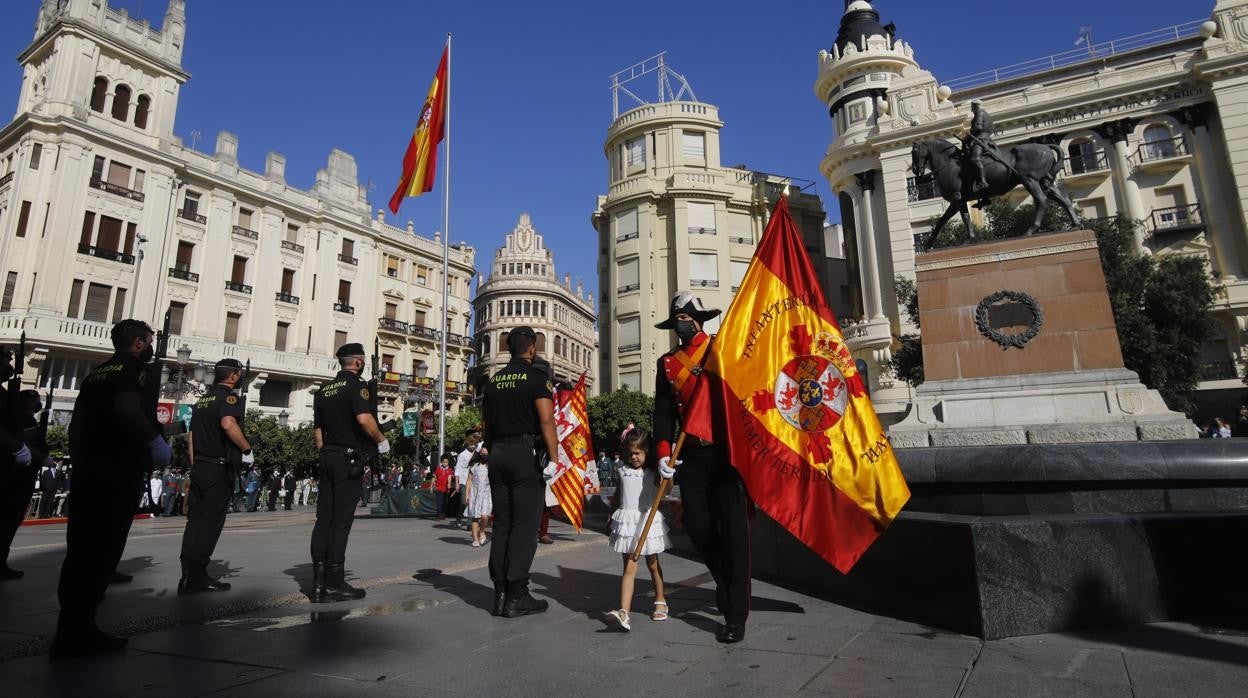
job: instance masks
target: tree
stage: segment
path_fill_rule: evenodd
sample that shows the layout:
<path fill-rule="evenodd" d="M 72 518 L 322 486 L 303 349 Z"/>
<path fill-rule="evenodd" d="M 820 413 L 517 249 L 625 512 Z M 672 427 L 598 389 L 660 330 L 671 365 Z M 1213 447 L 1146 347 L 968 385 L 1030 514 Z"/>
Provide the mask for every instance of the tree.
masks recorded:
<path fill-rule="evenodd" d="M 917 386 L 924 381 L 923 352 L 921 337 L 917 332 L 894 337 L 897 344 L 892 353 L 892 358 L 882 368 L 913 387 Z M 919 328 L 920 321 L 918 307 L 918 297 L 916 283 L 912 280 L 898 275 L 895 279 L 895 292 L 899 306 L 913 325 Z"/>
<path fill-rule="evenodd" d="M 49 449 L 49 455 L 55 458 L 62 458 L 68 455 L 68 430 L 67 426 L 56 424 L 49 424 L 46 437 L 46 441 Z"/>
<path fill-rule="evenodd" d="M 483 419 L 480 410 L 473 406 L 465 406 L 448 420 L 446 424 L 446 445 L 449 450 L 462 449 L 463 442 L 468 433 L 481 429 Z"/>
<path fill-rule="evenodd" d="M 613 452 L 620 447 L 620 434 L 631 422 L 636 426 L 651 429 L 654 405 L 653 398 L 643 393 L 622 389 L 588 399 L 587 410 L 593 442 L 596 450 Z"/>

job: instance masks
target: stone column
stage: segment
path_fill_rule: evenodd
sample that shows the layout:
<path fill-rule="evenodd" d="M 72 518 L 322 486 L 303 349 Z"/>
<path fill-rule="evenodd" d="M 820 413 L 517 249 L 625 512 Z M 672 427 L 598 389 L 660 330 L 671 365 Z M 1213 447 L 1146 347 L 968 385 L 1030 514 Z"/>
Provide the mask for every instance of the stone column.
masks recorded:
<path fill-rule="evenodd" d="M 1216 170 L 1215 160 L 1216 156 L 1208 128 L 1208 121 L 1212 111 L 1212 104 L 1207 102 L 1178 110 L 1173 116 L 1189 128 L 1191 135 L 1190 151 L 1194 158 L 1200 184 L 1197 198 L 1201 204 L 1201 215 L 1206 227 L 1206 238 L 1214 250 L 1213 266 L 1226 277 L 1241 278 L 1243 272 L 1235 251 L 1236 231 L 1232 230 L 1233 218 L 1227 213 L 1225 194 Z"/>
<path fill-rule="evenodd" d="M 1146 216 L 1143 207 L 1138 185 L 1131 175 L 1132 166 L 1129 160 L 1129 152 L 1127 141 L 1129 135 L 1136 125 L 1136 121 L 1131 119 L 1123 119 L 1102 124 L 1094 130 L 1113 142 L 1113 170 L 1119 213 L 1125 214 L 1127 218 L 1134 222 L 1143 220 Z M 1135 228 L 1135 240 L 1137 251 L 1144 251 L 1144 235 L 1141 226 Z"/>
<path fill-rule="evenodd" d="M 862 261 L 865 312 L 867 319 L 872 321 L 884 318 L 876 240 L 873 218 L 872 194 L 875 186 L 875 170 L 869 170 L 855 175 L 861 194 L 855 203 L 860 212 L 859 239 L 862 243 L 862 252 L 866 259 Z"/>

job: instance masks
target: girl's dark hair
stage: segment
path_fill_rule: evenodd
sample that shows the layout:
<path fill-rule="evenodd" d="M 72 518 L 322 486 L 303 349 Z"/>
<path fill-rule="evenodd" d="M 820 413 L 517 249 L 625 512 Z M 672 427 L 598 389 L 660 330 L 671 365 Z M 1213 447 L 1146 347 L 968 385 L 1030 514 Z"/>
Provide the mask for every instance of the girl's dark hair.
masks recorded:
<path fill-rule="evenodd" d="M 627 455 L 634 448 L 642 450 L 646 453 L 646 461 L 643 469 L 651 471 L 655 474 L 657 485 L 658 471 L 653 442 L 651 435 L 645 428 L 635 427 L 625 433 L 621 441 L 621 445 Z"/>

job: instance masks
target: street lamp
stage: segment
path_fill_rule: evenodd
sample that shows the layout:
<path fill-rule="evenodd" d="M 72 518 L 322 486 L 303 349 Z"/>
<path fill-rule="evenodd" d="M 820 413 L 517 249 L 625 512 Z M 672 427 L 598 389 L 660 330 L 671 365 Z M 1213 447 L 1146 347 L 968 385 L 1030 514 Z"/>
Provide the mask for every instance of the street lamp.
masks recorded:
<path fill-rule="evenodd" d="M 284 409 L 278 414 L 277 418 L 280 425 L 285 429 L 288 425 L 289 417 L 289 413 Z"/>
<path fill-rule="evenodd" d="M 433 402 L 438 395 L 439 379 L 436 378 L 427 382 L 428 365 L 422 361 L 416 367 L 415 378 L 422 379 L 415 386 L 411 376 L 404 375 L 400 377 L 398 388 L 404 399 L 404 413 L 408 403 L 414 403 L 417 413 L 417 422 L 414 434 L 414 442 L 417 466 L 421 466 L 420 436 L 423 428 L 420 412 L 420 408 L 424 402 Z"/>

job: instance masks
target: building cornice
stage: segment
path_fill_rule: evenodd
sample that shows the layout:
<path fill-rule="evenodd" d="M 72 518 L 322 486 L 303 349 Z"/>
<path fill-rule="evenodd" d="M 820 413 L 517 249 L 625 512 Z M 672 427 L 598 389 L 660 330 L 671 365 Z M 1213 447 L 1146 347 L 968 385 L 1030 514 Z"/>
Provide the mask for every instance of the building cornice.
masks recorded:
<path fill-rule="evenodd" d="M 80 19 L 67 17 L 60 19 L 41 35 L 17 57 L 20 64 L 35 57 L 50 46 L 58 34 L 67 33 L 81 33 L 87 38 L 126 58 L 132 58 L 140 60 L 145 68 L 162 73 L 182 83 L 187 82 L 192 75 L 177 64 L 155 55 L 143 48 L 121 43 L 114 38 Z"/>

